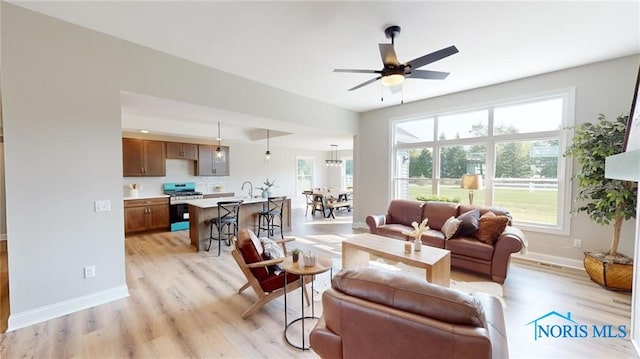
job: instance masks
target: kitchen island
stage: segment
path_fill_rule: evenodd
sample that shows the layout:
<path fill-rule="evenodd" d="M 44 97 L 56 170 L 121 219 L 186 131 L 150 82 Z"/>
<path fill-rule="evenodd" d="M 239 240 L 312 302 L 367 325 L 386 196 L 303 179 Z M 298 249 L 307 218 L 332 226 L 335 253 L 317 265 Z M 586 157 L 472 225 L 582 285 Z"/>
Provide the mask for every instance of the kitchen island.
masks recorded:
<path fill-rule="evenodd" d="M 189 232 L 191 243 L 198 251 L 205 250 L 209 244 L 210 228 L 209 220 L 218 217 L 218 209 L 217 205 L 219 201 L 243 200 L 240 210 L 239 229 L 247 228 L 253 230 L 257 235 L 258 221 L 258 213 L 267 207 L 267 198 L 231 197 L 222 197 L 220 198 L 213 198 L 189 200 L 185 201 L 189 206 Z M 283 207 L 283 231 L 287 231 L 291 229 L 291 200 L 287 198 Z"/>

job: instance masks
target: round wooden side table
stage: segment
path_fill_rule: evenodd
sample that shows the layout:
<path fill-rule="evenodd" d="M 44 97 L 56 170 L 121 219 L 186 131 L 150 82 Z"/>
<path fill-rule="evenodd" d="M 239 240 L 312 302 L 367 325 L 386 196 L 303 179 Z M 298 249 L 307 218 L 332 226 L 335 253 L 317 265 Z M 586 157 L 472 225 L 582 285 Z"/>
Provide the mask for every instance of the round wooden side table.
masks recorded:
<path fill-rule="evenodd" d="M 287 343 L 293 347 L 303 350 L 309 350 L 311 346 L 305 345 L 305 319 L 320 319 L 315 316 L 314 295 L 314 277 L 311 281 L 311 315 L 306 317 L 304 307 L 304 296 L 305 276 L 314 276 L 325 272 L 330 271 L 330 278 L 332 278 L 332 259 L 319 256 L 317 262 L 314 266 L 305 266 L 302 258 L 297 262 L 293 262 L 291 256 L 287 256 L 282 263 L 282 267 L 285 272 L 284 298 L 285 324 L 284 336 Z M 298 275 L 301 282 L 301 316 L 289 322 L 287 315 L 287 274 L 293 274 Z M 302 334 L 301 345 L 293 344 L 288 338 L 287 333 L 290 327 L 297 322 L 301 322 L 301 332 Z"/>

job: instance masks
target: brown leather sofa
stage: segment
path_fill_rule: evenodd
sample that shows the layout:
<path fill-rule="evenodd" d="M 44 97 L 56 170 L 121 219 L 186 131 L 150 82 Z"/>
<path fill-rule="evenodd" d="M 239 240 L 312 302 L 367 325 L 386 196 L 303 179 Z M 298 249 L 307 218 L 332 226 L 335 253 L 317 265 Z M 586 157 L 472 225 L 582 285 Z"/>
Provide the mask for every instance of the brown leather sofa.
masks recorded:
<path fill-rule="evenodd" d="M 413 230 L 412 222 L 421 222 L 423 218 L 428 218 L 429 229 L 421 237 L 422 243 L 431 246 L 451 250 L 451 266 L 461 268 L 490 276 L 493 281 L 499 283 L 504 283 L 507 276 L 511 253 L 525 251 L 527 244 L 526 238 L 520 229 L 511 226 L 511 216 L 506 209 L 499 208 L 435 201 L 426 202 L 414 200 L 397 199 L 391 201 L 386 215 L 371 215 L 366 218 L 366 222 L 372 234 L 406 240 L 413 239 L 402 233 Z M 447 240 L 441 230 L 446 221 L 451 217 L 457 217 L 477 209 L 480 217 L 490 211 L 499 216 L 508 216 L 508 222 L 503 232 L 498 234 L 492 243 L 483 242 L 474 237 L 475 232 L 456 236 Z"/>
<path fill-rule="evenodd" d="M 385 271 L 370 267 L 362 267 L 354 269 L 342 269 L 333 279 L 332 286 L 323 293 L 323 314 L 310 335 L 310 346 L 322 359 L 345 358 L 429 358 L 452 359 L 508 358 L 508 345 L 503 311 L 499 299 L 483 293 L 467 294 L 460 291 L 431 284 L 422 279 L 405 274 Z"/>

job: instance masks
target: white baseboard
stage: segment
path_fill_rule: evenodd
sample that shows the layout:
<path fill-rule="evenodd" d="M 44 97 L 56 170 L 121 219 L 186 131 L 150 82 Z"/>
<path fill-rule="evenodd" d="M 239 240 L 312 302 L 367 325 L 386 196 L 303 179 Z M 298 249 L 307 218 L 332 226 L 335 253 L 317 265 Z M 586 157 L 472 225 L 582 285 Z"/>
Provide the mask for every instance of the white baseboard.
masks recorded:
<path fill-rule="evenodd" d="M 365 222 L 353 222 L 352 224 L 352 228 L 357 229 L 369 229 L 368 224 L 367 226 Z"/>
<path fill-rule="evenodd" d="M 13 331 L 31 325 L 49 320 L 75 312 L 93 307 L 119 299 L 129 297 L 128 286 L 124 285 L 118 287 L 57 303 L 15 314 L 10 314 L 7 331 Z"/>
<path fill-rule="evenodd" d="M 526 255 L 524 255 L 517 253 L 512 254 L 512 259 L 516 261 L 522 261 L 522 262 L 545 265 L 584 271 L 584 267 L 582 261 L 574 259 L 567 258 L 529 251 Z"/>
<path fill-rule="evenodd" d="M 5 240 L 7 240 L 7 234 L 5 233 L 0 233 L 0 241 Z"/>

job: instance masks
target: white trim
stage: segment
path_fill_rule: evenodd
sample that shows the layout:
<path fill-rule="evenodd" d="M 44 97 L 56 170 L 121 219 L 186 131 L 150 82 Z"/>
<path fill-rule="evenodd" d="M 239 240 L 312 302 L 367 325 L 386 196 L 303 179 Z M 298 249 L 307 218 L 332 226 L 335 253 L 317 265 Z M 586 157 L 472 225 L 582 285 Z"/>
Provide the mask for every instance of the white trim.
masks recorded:
<path fill-rule="evenodd" d="M 7 331 L 11 331 L 66 315 L 72 313 L 93 307 L 116 300 L 128 297 L 129 295 L 127 285 L 116 287 L 84 296 L 49 305 L 19 313 L 10 315 L 8 322 L 8 327 Z"/>
<path fill-rule="evenodd" d="M 368 224 L 367 226 L 365 222 L 352 222 L 352 228 L 355 229 L 364 229 L 368 230 L 369 229 Z"/>
<path fill-rule="evenodd" d="M 557 266 L 574 270 L 584 271 L 584 266 L 582 261 L 568 258 L 551 255 L 535 252 L 529 252 L 525 255 L 518 253 L 512 254 L 512 258 L 516 261 L 528 262 L 529 263 L 533 262 L 539 264 Z"/>
<path fill-rule="evenodd" d="M 486 102 L 470 106 L 459 107 L 453 111 L 433 111 L 426 114 L 392 118 L 390 122 L 390 136 L 392 163 L 397 162 L 397 151 L 424 148 L 431 148 L 433 169 L 432 178 L 432 194 L 439 194 L 440 176 L 440 158 L 442 149 L 451 146 L 485 146 L 486 155 L 485 164 L 485 196 L 489 205 L 494 205 L 494 187 L 496 152 L 496 145 L 503 143 L 553 139 L 557 138 L 559 142 L 559 149 L 563 154 L 570 141 L 569 132 L 564 129 L 573 127 L 575 120 L 575 86 L 559 89 Z M 495 108 L 514 105 L 531 104 L 550 99 L 559 99 L 563 101 L 561 129 L 549 131 L 527 132 L 523 133 L 495 136 L 493 132 L 494 120 L 493 116 Z M 557 199 L 558 203 L 556 218 L 557 224 L 549 225 L 543 223 L 527 222 L 517 223 L 534 232 L 569 235 L 570 229 L 571 192 L 572 188 L 570 178 L 566 175 L 572 173 L 572 160 L 559 154 L 557 179 L 558 187 Z M 488 109 L 488 117 L 487 124 L 488 132 L 486 136 L 460 139 L 439 140 L 437 135 L 440 117 L 459 113 L 479 111 Z M 434 125 L 434 137 L 432 141 L 418 142 L 399 144 L 395 144 L 396 127 L 401 123 L 409 121 L 416 121 L 422 119 L 426 121 L 433 119 Z M 390 178 L 391 198 L 399 197 L 398 188 L 398 181 L 407 179 L 398 177 L 397 166 L 392 166 Z"/>
<path fill-rule="evenodd" d="M 7 239 L 7 234 L 5 233 L 1 233 L 0 236 L 0 241 L 6 241 Z"/>

